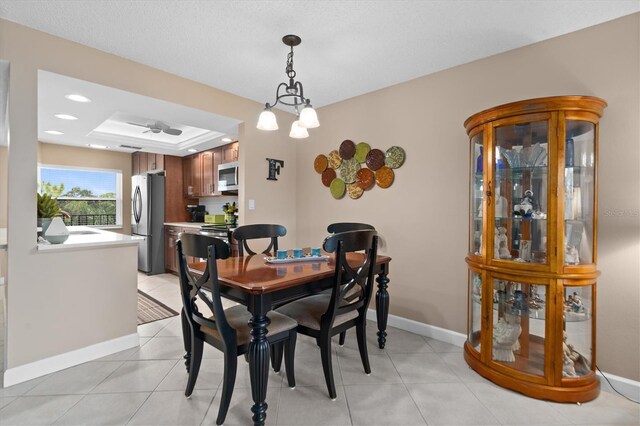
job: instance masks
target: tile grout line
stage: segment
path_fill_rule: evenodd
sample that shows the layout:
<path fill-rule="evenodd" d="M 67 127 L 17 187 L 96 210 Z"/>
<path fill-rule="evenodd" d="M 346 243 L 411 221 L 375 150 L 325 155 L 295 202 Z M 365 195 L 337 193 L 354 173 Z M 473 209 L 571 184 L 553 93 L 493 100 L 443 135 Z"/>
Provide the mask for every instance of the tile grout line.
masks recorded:
<path fill-rule="evenodd" d="M 350 424 L 353 425 L 353 417 L 351 411 L 344 381 L 344 377 L 342 373 L 342 363 L 339 354 L 336 349 L 335 356 L 338 364 L 338 368 L 341 380 L 341 385 L 343 389 L 344 396 Z M 334 355 L 333 346 L 332 344 L 332 349 L 331 354 L 332 358 Z M 339 344 L 335 349 L 340 348 Z M 341 347 L 344 349 L 344 346 Z M 346 345 L 346 339 L 345 342 Z M 326 388 L 326 383 L 325 386 Z"/>
<path fill-rule="evenodd" d="M 480 404 L 483 407 L 487 410 L 496 421 L 498 424 L 503 425 L 503 424 L 493 411 L 485 404 L 483 402 L 476 394 L 468 385 L 469 384 L 461 379 L 462 383 L 465 387 L 474 397 Z"/>
<path fill-rule="evenodd" d="M 181 360 L 177 360 L 171 368 L 169 368 L 167 372 L 163 378 L 161 379 L 153 390 L 149 392 L 149 394 L 136 410 L 131 415 L 126 423 L 128 426 L 132 420 L 135 416 L 156 391 L 158 387 L 162 382 L 175 367 L 180 361 Z M 140 361 L 152 361 L 150 360 L 137 360 Z M 157 361 L 159 360 L 155 360 L 153 361 Z"/>
<path fill-rule="evenodd" d="M 407 384 L 402 376 L 398 370 L 396 365 L 389 353 L 385 349 L 385 353 L 386 353 L 394 369 L 400 378 L 402 384 L 414 404 L 415 407 L 426 425 L 429 425 L 429 423 L 425 417 L 421 410 L 407 386 Z M 431 346 L 426 342 L 429 347 Z"/>
<path fill-rule="evenodd" d="M 81 397 L 80 399 L 52 422 L 52 425 L 56 423 L 63 417 L 68 413 L 89 395 L 90 395 L 91 391 L 93 390 L 106 380 L 112 375 L 120 368 L 124 365 L 124 361 L 119 361 L 122 363 L 117 367 L 113 371 L 92 387 L 85 393 Z M 92 362 L 94 361 L 89 361 Z M 54 395 L 57 396 L 59 395 Z"/>

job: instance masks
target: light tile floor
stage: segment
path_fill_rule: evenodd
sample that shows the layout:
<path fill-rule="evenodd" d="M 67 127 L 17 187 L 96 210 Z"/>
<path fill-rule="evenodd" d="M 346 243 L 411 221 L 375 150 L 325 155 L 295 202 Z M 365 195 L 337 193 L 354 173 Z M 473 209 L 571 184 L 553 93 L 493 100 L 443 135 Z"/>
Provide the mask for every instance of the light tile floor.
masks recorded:
<path fill-rule="evenodd" d="M 348 332 L 346 346 L 334 348 L 334 371 L 338 396 L 335 402 L 328 398 L 321 367 L 319 352 L 312 339 L 299 336 L 296 354 L 296 389 L 288 389 L 283 373 L 269 373 L 267 424 L 274 425 L 481 425 L 504 424 L 575 425 L 640 424 L 640 407 L 612 393 L 604 392 L 594 401 L 580 405 L 552 403 L 529 398 L 501 388 L 482 378 L 467 366 L 463 359 L 461 348 L 393 328 L 388 329 L 388 347 L 384 350 L 377 349 L 374 323 L 369 323 L 368 338 L 372 375 L 363 374 L 354 332 Z M 183 394 L 187 376 L 184 368 L 179 316 L 139 327 L 140 346 L 91 362 L 8 388 L 0 389 L 0 425 L 54 424 L 67 425 L 125 425 L 214 425 L 217 414 L 223 362 L 220 352 L 207 346 L 195 392 L 189 400 Z M 247 364 L 240 361 L 236 386 L 225 425 L 250 425 L 251 394 Z M 139 288 L 177 310 L 180 306 L 176 276 L 166 275 L 150 277 L 139 275 Z"/>

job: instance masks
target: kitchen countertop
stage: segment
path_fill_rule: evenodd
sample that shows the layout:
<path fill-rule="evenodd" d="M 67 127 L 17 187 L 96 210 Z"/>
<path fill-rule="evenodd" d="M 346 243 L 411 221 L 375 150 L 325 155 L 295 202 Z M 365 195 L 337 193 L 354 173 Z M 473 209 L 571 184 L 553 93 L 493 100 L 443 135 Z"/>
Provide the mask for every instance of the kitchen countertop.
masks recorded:
<path fill-rule="evenodd" d="M 203 222 L 165 222 L 164 225 L 167 226 L 175 226 L 180 227 L 195 228 L 200 229 L 201 226 L 206 225 L 210 225 L 210 224 Z"/>
<path fill-rule="evenodd" d="M 63 244 L 46 244 L 38 243 L 37 247 L 39 251 L 54 251 L 76 249 L 86 249 L 95 247 L 99 248 L 115 246 L 137 245 L 143 238 L 135 236 L 122 234 L 85 226 L 69 226 L 68 229 L 70 233 L 69 237 Z"/>

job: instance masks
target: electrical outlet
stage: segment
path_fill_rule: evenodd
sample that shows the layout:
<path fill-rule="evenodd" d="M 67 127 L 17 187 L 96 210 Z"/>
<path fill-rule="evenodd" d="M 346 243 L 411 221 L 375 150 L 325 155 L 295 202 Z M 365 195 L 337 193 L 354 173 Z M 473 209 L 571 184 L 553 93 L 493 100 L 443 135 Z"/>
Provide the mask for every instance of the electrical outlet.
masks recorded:
<path fill-rule="evenodd" d="M 248 206 L 249 210 L 255 210 L 255 200 L 253 199 L 249 199 L 248 202 Z"/>

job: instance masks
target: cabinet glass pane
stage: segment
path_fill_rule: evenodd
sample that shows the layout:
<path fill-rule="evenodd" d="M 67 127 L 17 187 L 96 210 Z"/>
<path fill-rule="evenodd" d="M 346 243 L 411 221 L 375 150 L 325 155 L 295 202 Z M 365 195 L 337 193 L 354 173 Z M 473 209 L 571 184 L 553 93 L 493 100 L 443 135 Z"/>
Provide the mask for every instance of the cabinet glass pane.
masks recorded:
<path fill-rule="evenodd" d="M 470 270 L 469 281 L 469 291 L 470 295 L 469 298 L 470 302 L 469 307 L 469 332 L 468 339 L 472 347 L 479 352 L 481 347 L 481 308 L 482 286 L 481 274 L 471 271 Z"/>
<path fill-rule="evenodd" d="M 483 205 L 482 203 L 484 190 L 483 185 L 483 134 L 479 133 L 471 139 L 471 167 L 472 173 L 470 193 L 471 198 L 470 203 L 471 208 L 470 217 L 470 253 L 481 255 L 482 233 L 482 211 Z"/>
<path fill-rule="evenodd" d="M 545 286 L 494 279 L 493 283 L 494 307 L 493 311 L 492 360 L 528 374 L 544 376 L 545 314 L 547 302 Z"/>
<path fill-rule="evenodd" d="M 547 164 L 548 140 L 547 142 L 548 125 L 546 121 L 496 127 L 495 132 L 495 140 L 496 146 L 494 170 L 495 182 L 492 193 L 495 205 L 494 242 L 493 258 L 520 262 L 547 263 L 547 212 L 548 176 Z"/>
<path fill-rule="evenodd" d="M 565 147 L 565 170 L 564 174 L 565 192 L 565 224 L 564 263 L 568 265 L 593 263 L 593 242 L 595 166 L 595 154 L 594 150 L 595 132 L 595 125 L 589 122 L 568 120 L 566 124 Z"/>
<path fill-rule="evenodd" d="M 564 323 L 563 348 L 563 378 L 572 378 L 584 376 L 591 372 L 592 347 L 592 321 L 593 313 L 592 309 L 593 291 L 593 286 L 567 286 L 564 290 L 564 313 L 563 317 Z"/>

